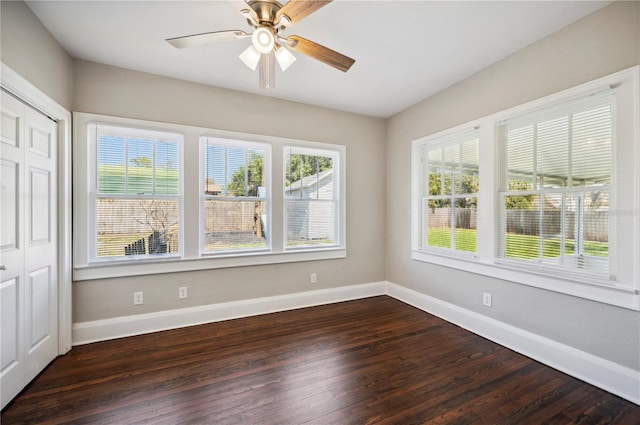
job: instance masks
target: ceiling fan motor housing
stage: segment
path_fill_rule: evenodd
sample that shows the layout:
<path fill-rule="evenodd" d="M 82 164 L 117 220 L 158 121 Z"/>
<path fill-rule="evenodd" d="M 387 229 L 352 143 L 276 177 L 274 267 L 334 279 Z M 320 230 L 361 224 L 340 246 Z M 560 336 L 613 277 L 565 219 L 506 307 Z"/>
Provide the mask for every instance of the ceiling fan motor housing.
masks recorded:
<path fill-rule="evenodd" d="M 251 8 L 256 14 L 258 22 L 262 25 L 271 26 L 271 27 L 275 26 L 275 22 L 277 13 L 282 7 L 280 3 L 274 0 L 255 0 L 248 3 Z"/>

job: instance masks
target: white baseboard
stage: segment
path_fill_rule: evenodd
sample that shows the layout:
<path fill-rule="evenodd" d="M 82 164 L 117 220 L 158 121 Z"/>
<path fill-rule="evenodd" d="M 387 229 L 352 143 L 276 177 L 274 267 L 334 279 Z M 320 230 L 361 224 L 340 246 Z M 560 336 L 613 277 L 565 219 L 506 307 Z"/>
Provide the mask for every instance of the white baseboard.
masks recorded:
<path fill-rule="evenodd" d="M 306 292 L 165 311 L 73 324 L 73 345 L 79 345 L 100 341 L 207 323 L 357 299 L 385 294 L 443 319 L 519 353 L 640 405 L 640 372 L 620 365 L 550 339 L 538 335 L 390 282 L 375 282 Z"/>
<path fill-rule="evenodd" d="M 387 295 L 434 315 L 483 337 L 565 373 L 640 405 L 640 372 L 620 365 L 569 346 L 510 325 L 404 287 L 387 282 Z"/>
<path fill-rule="evenodd" d="M 374 282 L 372 283 L 354 285 L 268 297 L 252 299 L 194 307 L 169 310 L 151 313 L 85 322 L 74 323 L 72 329 L 72 340 L 74 346 L 95 342 L 177 328 L 232 319 L 295 309 L 386 294 L 386 282 Z"/>

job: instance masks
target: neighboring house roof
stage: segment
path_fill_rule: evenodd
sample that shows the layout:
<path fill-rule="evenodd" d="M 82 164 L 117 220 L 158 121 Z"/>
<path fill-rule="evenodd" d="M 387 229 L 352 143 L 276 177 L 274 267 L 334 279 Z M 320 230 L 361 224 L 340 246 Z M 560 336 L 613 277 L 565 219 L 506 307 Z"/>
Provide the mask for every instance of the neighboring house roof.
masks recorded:
<path fill-rule="evenodd" d="M 214 183 L 208 183 L 210 184 L 205 183 L 205 193 L 210 194 L 218 194 L 222 192 L 222 188 L 221 185 Z"/>
<path fill-rule="evenodd" d="M 308 188 L 314 185 L 318 182 L 320 182 L 332 176 L 333 172 L 333 169 L 330 169 L 323 171 L 318 175 L 315 174 L 305 177 L 301 180 L 292 183 L 289 187 L 285 188 L 285 192 L 289 192 L 293 191 L 298 190 L 302 187 L 303 188 Z"/>

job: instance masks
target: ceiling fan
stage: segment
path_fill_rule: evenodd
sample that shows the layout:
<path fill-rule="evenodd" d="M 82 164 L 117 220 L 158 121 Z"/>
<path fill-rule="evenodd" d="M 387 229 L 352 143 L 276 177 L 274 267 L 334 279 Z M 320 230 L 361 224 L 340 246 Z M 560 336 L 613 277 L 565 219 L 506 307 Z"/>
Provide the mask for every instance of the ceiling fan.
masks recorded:
<path fill-rule="evenodd" d="M 240 58 L 252 71 L 259 67 L 259 85 L 263 88 L 275 88 L 275 61 L 284 71 L 297 59 L 288 49 L 308 56 L 344 72 L 348 71 L 353 64 L 355 60 L 319 44 L 296 35 L 285 37 L 280 34 L 283 30 L 330 3 L 333 0 L 290 0 L 283 5 L 275 0 L 246 0 L 241 3 L 247 6 L 239 11 L 253 29 L 251 33 L 240 30 L 231 30 L 210 32 L 166 39 L 171 44 L 177 48 L 185 48 L 205 45 L 220 41 L 233 40 L 251 38 L 252 44 L 240 54 Z"/>

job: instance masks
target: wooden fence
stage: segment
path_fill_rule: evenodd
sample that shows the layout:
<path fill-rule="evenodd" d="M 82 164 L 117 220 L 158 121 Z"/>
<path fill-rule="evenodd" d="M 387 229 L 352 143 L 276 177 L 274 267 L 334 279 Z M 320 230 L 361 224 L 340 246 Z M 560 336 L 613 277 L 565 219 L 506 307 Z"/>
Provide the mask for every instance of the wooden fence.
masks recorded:
<path fill-rule="evenodd" d="M 429 226 L 431 228 L 449 228 L 451 225 L 451 212 L 450 208 L 439 208 L 433 209 L 429 208 L 427 213 Z M 474 209 L 457 208 L 455 209 L 457 228 L 472 229 L 477 229 L 477 211 Z"/>
<path fill-rule="evenodd" d="M 135 233 L 150 232 L 154 230 L 163 230 L 177 226 L 179 220 L 178 201 L 164 200 L 102 199 L 96 200 L 97 220 L 97 228 L 98 234 L 116 234 L 125 232 L 128 233 Z"/>
<path fill-rule="evenodd" d="M 225 201 L 207 200 L 205 206 L 205 229 L 209 232 L 242 232 L 253 231 L 256 224 L 253 217 L 255 213 L 264 213 L 266 207 L 264 203 L 260 202 L 257 210 L 255 201 L 232 201 L 234 202 Z"/>
<path fill-rule="evenodd" d="M 507 210 L 507 232 L 512 233 L 536 236 L 540 234 L 541 226 L 543 235 L 561 235 L 561 210 L 547 210 L 541 215 L 539 211 L 523 210 Z M 584 237 L 586 241 L 608 242 L 609 224 L 609 211 L 585 211 L 583 219 Z M 451 224 L 450 208 L 440 208 L 438 209 L 429 209 L 427 215 L 430 228 L 449 228 Z M 476 209 L 455 209 L 457 228 L 476 229 Z M 575 239 L 575 212 L 565 212 L 565 238 Z"/>
<path fill-rule="evenodd" d="M 559 235 L 564 233 L 565 238 L 571 239 L 575 239 L 576 219 L 576 213 L 567 211 L 564 215 L 565 223 L 565 231 L 562 232 L 562 221 L 561 211 L 557 210 L 546 210 L 541 215 L 539 211 L 521 210 L 507 210 L 507 232 L 528 235 L 539 236 L 541 228 L 544 235 Z M 609 224 L 609 215 L 608 211 L 585 211 L 583 217 L 583 228 L 584 239 L 588 241 L 608 242 Z"/>
<path fill-rule="evenodd" d="M 177 227 L 179 214 L 177 201 L 154 201 L 153 205 L 147 200 L 97 199 L 97 230 L 99 234 L 107 234 L 122 233 L 124 229 L 128 233 L 140 233 Z M 253 231 L 255 225 L 254 216 L 256 209 L 254 201 L 227 201 L 207 200 L 205 208 L 205 229 L 210 232 L 242 232 Z M 261 202 L 257 212 L 265 211 L 265 204 Z"/>

